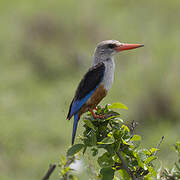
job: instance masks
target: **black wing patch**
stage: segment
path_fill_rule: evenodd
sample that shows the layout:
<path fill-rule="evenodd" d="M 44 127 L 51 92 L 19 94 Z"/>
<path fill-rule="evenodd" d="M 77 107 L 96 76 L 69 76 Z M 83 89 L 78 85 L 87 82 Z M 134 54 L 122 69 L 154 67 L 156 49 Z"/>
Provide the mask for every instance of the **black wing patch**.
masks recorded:
<path fill-rule="evenodd" d="M 75 95 L 71 103 L 69 111 L 67 118 L 68 119 L 70 119 L 75 112 L 72 112 L 74 102 L 81 101 L 81 99 L 85 98 L 89 93 L 96 89 L 96 88 L 100 83 L 102 80 L 104 75 L 105 67 L 104 63 L 102 62 L 103 63 L 99 63 L 95 66 L 91 67 L 80 82 L 75 94 Z"/>
<path fill-rule="evenodd" d="M 75 94 L 75 100 L 79 100 L 86 96 L 89 92 L 96 88 L 96 87 L 101 81 L 104 74 L 105 67 L 104 63 L 100 63 L 95 66 L 90 68 L 81 81 L 82 82 L 80 82 Z"/>

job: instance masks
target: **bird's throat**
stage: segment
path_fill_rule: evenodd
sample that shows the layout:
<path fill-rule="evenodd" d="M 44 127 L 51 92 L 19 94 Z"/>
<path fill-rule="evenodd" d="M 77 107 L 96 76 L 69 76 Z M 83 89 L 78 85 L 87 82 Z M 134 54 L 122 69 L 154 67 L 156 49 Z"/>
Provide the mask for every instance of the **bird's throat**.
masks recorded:
<path fill-rule="evenodd" d="M 114 73 L 115 69 L 114 56 L 110 57 L 99 56 L 95 51 L 95 53 L 93 59 L 92 65 L 91 65 L 92 67 L 98 64 L 98 63 L 102 63 L 102 61 L 105 65 L 105 72 L 103 80 L 102 84 L 103 83 L 105 89 L 108 91 L 111 89 L 114 79 Z"/>
<path fill-rule="evenodd" d="M 111 58 L 109 59 L 105 61 L 104 60 L 105 68 L 105 72 L 103 80 L 104 87 L 108 92 L 111 88 L 114 80 L 114 75 L 115 67 L 114 58 Z"/>

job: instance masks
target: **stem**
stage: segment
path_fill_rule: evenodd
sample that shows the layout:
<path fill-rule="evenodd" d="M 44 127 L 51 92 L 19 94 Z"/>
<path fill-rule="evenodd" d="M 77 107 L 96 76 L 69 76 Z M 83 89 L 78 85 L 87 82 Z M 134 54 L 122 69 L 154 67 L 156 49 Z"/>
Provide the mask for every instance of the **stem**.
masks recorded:
<path fill-rule="evenodd" d="M 126 171 L 132 179 L 132 180 L 136 180 L 136 177 L 134 175 L 130 170 L 126 164 L 126 163 L 122 156 L 120 151 L 118 151 L 117 154 L 122 163 L 122 167 L 125 171 L 126 169 Z"/>
<path fill-rule="evenodd" d="M 157 144 L 156 149 L 160 149 L 159 148 L 164 138 L 164 136 L 162 136 L 159 143 Z M 156 155 L 158 151 L 155 151 L 153 155 L 156 156 Z"/>
<path fill-rule="evenodd" d="M 73 156 L 73 157 L 69 159 L 66 163 L 64 167 L 65 168 L 69 167 L 74 161 L 75 160 L 75 156 Z M 67 174 L 64 175 L 64 180 L 69 180 L 69 171 L 65 173 Z"/>
<path fill-rule="evenodd" d="M 129 130 L 130 128 L 130 133 L 132 137 L 135 133 L 135 128 L 137 127 L 138 123 L 133 120 L 131 123 Z"/>
<path fill-rule="evenodd" d="M 42 179 L 43 180 L 48 180 L 50 176 L 55 169 L 56 168 L 56 164 L 50 164 L 49 168 L 45 175 Z"/>

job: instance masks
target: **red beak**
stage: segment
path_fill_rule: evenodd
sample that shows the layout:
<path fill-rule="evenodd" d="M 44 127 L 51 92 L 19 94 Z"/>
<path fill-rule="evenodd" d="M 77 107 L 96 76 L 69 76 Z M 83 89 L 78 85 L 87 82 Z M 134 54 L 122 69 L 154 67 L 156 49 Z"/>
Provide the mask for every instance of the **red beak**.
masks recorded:
<path fill-rule="evenodd" d="M 120 51 L 133 49 L 145 46 L 142 44 L 123 44 L 122 42 L 122 44 L 114 48 L 115 50 L 119 52 Z"/>

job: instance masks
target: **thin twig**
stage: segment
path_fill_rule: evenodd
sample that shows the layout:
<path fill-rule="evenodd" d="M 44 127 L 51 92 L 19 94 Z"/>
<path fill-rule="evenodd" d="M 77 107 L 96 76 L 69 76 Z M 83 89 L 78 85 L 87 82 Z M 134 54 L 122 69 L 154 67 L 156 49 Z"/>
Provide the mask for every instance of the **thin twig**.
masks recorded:
<path fill-rule="evenodd" d="M 71 157 L 73 158 L 68 159 L 68 160 L 65 165 L 65 168 L 70 166 L 74 161 L 75 160 L 75 156 Z M 68 158 L 68 157 L 67 156 L 67 158 Z"/>
<path fill-rule="evenodd" d="M 74 156 L 71 158 L 69 160 L 67 156 L 67 160 L 68 159 L 66 163 L 64 167 L 65 168 L 69 167 L 74 161 L 75 160 L 75 156 Z M 69 171 L 67 171 L 63 176 L 64 180 L 69 180 Z"/>
<path fill-rule="evenodd" d="M 159 143 L 157 144 L 156 149 L 160 149 L 159 148 L 164 138 L 164 136 L 162 136 Z M 156 156 L 158 151 L 159 150 L 155 151 L 153 155 Z"/>
<path fill-rule="evenodd" d="M 135 133 L 135 129 L 138 125 L 138 123 L 133 120 L 130 125 L 130 128 L 129 126 L 131 136 L 133 136 Z"/>
<path fill-rule="evenodd" d="M 50 164 L 49 168 L 45 175 L 42 179 L 43 180 L 48 180 L 50 176 L 55 169 L 56 168 L 56 164 Z"/>
<path fill-rule="evenodd" d="M 120 159 L 121 160 L 123 169 L 126 170 L 126 171 L 132 179 L 132 180 L 136 180 L 136 178 L 132 172 L 130 170 L 126 164 L 126 163 L 122 156 L 120 151 L 118 151 L 117 154 Z"/>

